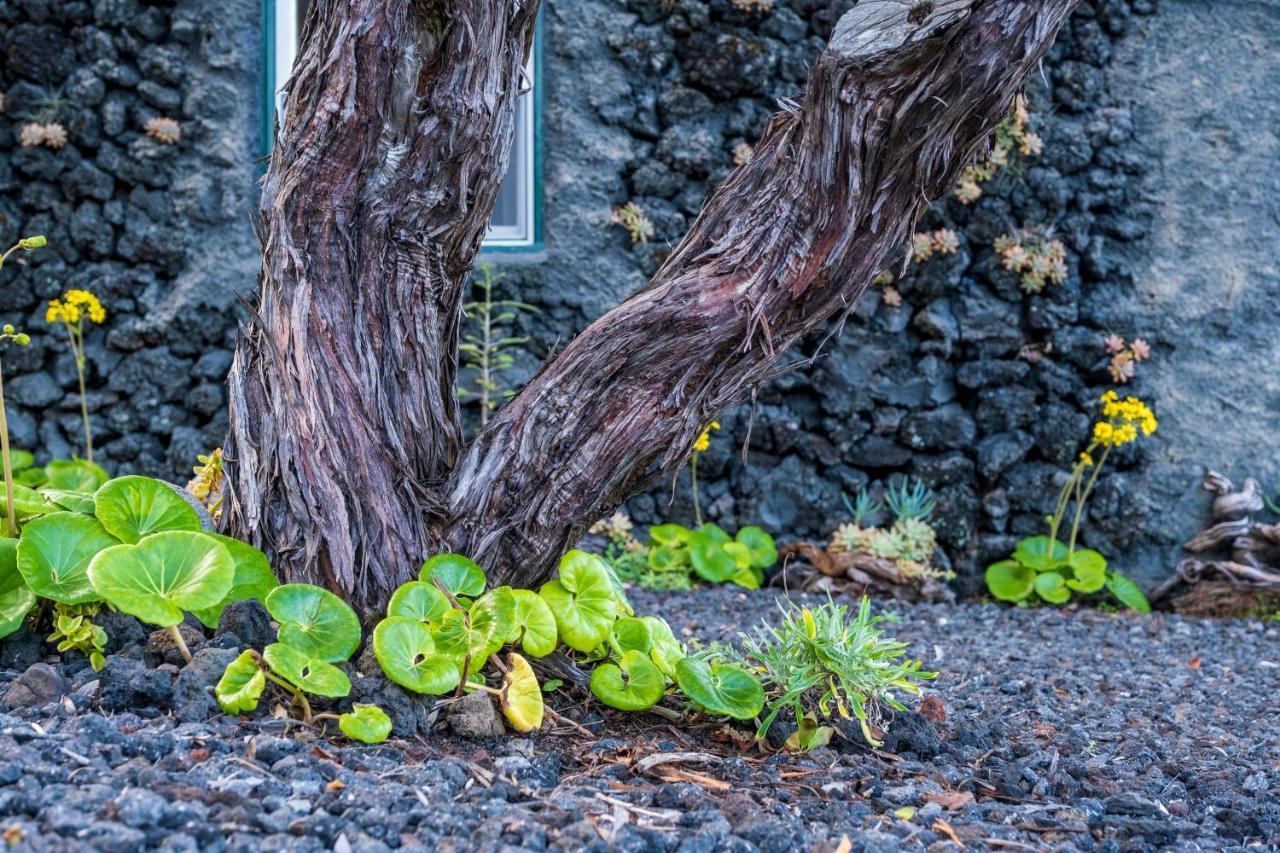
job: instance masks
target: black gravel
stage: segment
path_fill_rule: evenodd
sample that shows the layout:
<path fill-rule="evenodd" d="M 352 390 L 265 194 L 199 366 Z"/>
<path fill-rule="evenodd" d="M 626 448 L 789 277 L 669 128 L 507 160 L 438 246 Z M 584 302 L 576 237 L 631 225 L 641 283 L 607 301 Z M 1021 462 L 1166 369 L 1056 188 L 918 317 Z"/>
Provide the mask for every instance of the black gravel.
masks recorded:
<path fill-rule="evenodd" d="M 853 850 L 968 849 L 1194 849 L 1280 845 L 1280 624 L 1049 610 L 895 604 L 896 632 L 941 677 L 931 685 L 930 717 L 898 715 L 881 752 L 842 740 L 807 756 L 771 755 L 739 746 L 714 726 L 679 726 L 649 715 L 614 716 L 563 691 L 553 694 L 553 706 L 600 736 L 562 722 L 534 738 L 463 739 L 446 733 L 448 714 L 403 701 L 396 711 L 425 733 L 370 748 L 264 715 L 244 722 L 216 714 L 203 687 L 238 644 L 228 633 L 207 644 L 190 667 L 164 663 L 165 649 L 133 643 L 110 657 L 106 672 L 96 675 L 77 659 L 60 660 L 22 634 L 0 643 L 0 702 L 21 705 L 0 713 L 0 831 L 13 850 L 376 850 L 423 845 L 440 849 L 833 850 L 847 835 Z M 772 593 L 721 588 L 688 594 L 633 594 L 638 611 L 664 613 L 685 637 L 730 641 L 747 620 L 774 613 Z M 696 753 L 643 770 L 637 762 L 656 753 Z M 377 689 L 357 678 L 357 691 Z"/>

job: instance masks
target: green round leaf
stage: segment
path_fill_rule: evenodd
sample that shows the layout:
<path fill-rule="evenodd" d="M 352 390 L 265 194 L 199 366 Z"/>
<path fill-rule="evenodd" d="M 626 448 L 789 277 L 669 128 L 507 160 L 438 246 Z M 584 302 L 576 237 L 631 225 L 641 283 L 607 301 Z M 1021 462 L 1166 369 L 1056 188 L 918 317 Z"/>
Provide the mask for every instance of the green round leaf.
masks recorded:
<path fill-rule="evenodd" d="M 674 524 L 664 524 L 649 527 L 649 535 L 652 540 L 662 545 L 672 546 L 679 548 L 687 542 L 692 531 L 682 525 Z"/>
<path fill-rule="evenodd" d="M 228 665 L 214 690 L 215 698 L 224 712 L 233 715 L 251 712 L 255 710 L 266 683 L 265 675 L 253 651 L 245 651 Z"/>
<path fill-rule="evenodd" d="M 476 599 L 469 610 L 470 630 L 468 645 L 469 665 L 468 674 L 478 672 L 486 663 L 491 655 L 495 653 L 505 644 L 514 624 L 514 601 L 511 588 L 504 586 L 496 588 Z"/>
<path fill-rule="evenodd" d="M 647 655 L 651 651 L 652 642 L 649 631 L 649 626 L 643 619 L 634 617 L 623 617 L 617 619 L 613 626 L 611 637 L 614 646 L 619 653 L 635 650 Z"/>
<path fill-rule="evenodd" d="M 7 636 L 19 628 L 36 602 L 35 594 L 29 589 L 17 568 L 17 540 L 0 537 L 0 638 Z"/>
<path fill-rule="evenodd" d="M 734 539 L 749 549 L 752 567 L 762 569 L 768 568 L 777 562 L 778 555 L 773 537 L 760 527 L 752 525 L 741 528 Z"/>
<path fill-rule="evenodd" d="M 461 554 L 445 553 L 430 558 L 423 564 L 420 576 L 421 580 L 428 582 L 438 580 L 454 596 L 477 597 L 483 592 L 486 584 L 485 574 L 479 565 L 469 558 Z"/>
<path fill-rule="evenodd" d="M 697 658 L 684 657 L 675 666 L 677 684 L 686 697 L 712 714 L 728 716 L 736 719 L 745 720 L 753 718 L 761 712 L 764 702 L 763 689 L 758 679 L 748 671 L 738 666 L 729 664 L 712 664 Z"/>
<path fill-rule="evenodd" d="M 203 533 L 225 546 L 232 558 L 235 569 L 232 587 L 222 602 L 212 608 L 192 611 L 203 624 L 211 628 L 217 628 L 223 611 L 230 603 L 255 598 L 261 601 L 279 584 L 266 556 L 261 550 L 238 539 L 214 533 Z"/>
<path fill-rule="evenodd" d="M 202 527 L 200 517 L 190 504 L 172 488 L 163 482 L 152 478 L 130 475 L 111 480 L 98 489 L 94 497 L 96 508 L 95 514 L 107 531 L 126 543 L 136 543 L 142 538 L 153 533 L 172 530 L 199 531 Z"/>
<path fill-rule="evenodd" d="M 41 488 L 40 493 L 49 501 L 65 510 L 89 515 L 93 515 L 96 510 L 96 504 L 92 494 L 83 492 L 49 488 Z"/>
<path fill-rule="evenodd" d="M 751 568 L 752 563 L 750 550 L 747 546 L 735 541 L 731 541 L 723 544 L 721 547 L 733 558 L 735 563 L 739 570 Z"/>
<path fill-rule="evenodd" d="M 729 580 L 733 583 L 748 589 L 759 589 L 763 581 L 763 570 L 753 566 L 748 566 L 738 570 Z"/>
<path fill-rule="evenodd" d="M 695 573 L 704 580 L 714 583 L 722 583 L 733 577 L 738 572 L 739 567 L 733 555 L 721 543 L 702 538 L 698 538 L 690 546 L 689 551 L 692 565 Z"/>
<path fill-rule="evenodd" d="M 35 516 L 41 516 L 59 511 L 59 506 L 38 491 L 15 482 L 14 487 L 14 509 L 16 517 L 20 519 Z M 7 498 L 2 486 L 0 486 L 0 518 L 7 518 L 8 512 Z"/>
<path fill-rule="evenodd" d="M 1095 593 L 1105 586 L 1107 561 L 1099 552 L 1089 549 L 1081 549 L 1072 553 L 1070 559 L 1070 566 L 1074 577 L 1066 580 L 1066 584 L 1069 588 L 1084 593 Z"/>
<path fill-rule="evenodd" d="M 792 751 L 801 752 L 808 752 L 828 744 L 834 733 L 834 727 L 818 725 L 816 717 L 812 714 L 805 714 L 801 719 L 797 728 L 785 741 L 785 746 Z"/>
<path fill-rule="evenodd" d="M 446 596 L 435 584 L 422 581 L 410 581 L 400 586 L 388 602 L 387 617 L 401 617 L 413 619 L 422 622 L 428 622 L 438 618 L 451 609 L 452 605 Z"/>
<path fill-rule="evenodd" d="M 671 571 L 679 568 L 686 563 L 689 551 L 682 546 L 668 546 L 662 545 L 648 549 L 646 561 L 651 568 L 661 571 Z"/>
<path fill-rule="evenodd" d="M 15 473 L 27 470 L 34 465 L 34 455 L 28 451 L 16 449 L 10 449 L 11 470 Z"/>
<path fill-rule="evenodd" d="M 351 608 L 340 598 L 327 590 L 307 584 L 287 584 L 277 587 L 268 594 L 264 602 L 271 615 L 279 623 L 278 642 L 292 647 L 307 655 L 326 662 L 346 661 L 359 644 L 361 633 L 359 619 Z"/>
<path fill-rule="evenodd" d="M 192 531 L 168 531 L 151 535 L 136 545 L 117 545 L 99 552 L 88 565 L 88 579 L 96 593 L 114 607 L 150 624 L 166 627 L 182 623 L 184 611 L 194 611 L 213 607 L 224 600 L 234 581 L 235 565 L 227 548 L 211 536 Z"/>
<path fill-rule="evenodd" d="M 554 615 L 544 600 L 531 590 L 517 589 L 512 591 L 514 605 L 513 616 L 513 630 L 506 639 L 510 642 L 519 642 L 525 654 L 537 658 L 543 657 L 553 652 L 559 639 Z"/>
<path fill-rule="evenodd" d="M 1034 582 L 1035 591 L 1042 599 L 1054 604 L 1061 604 L 1067 602 L 1071 596 L 1071 591 L 1066 585 L 1062 575 L 1054 571 L 1038 573 Z"/>
<path fill-rule="evenodd" d="M 468 623 L 469 617 L 464 611 L 451 609 L 440 617 L 427 625 L 437 653 L 454 657 L 460 665 L 469 652 L 471 637 L 471 631 Z"/>
<path fill-rule="evenodd" d="M 111 479 L 105 469 L 100 466 L 80 458 L 54 460 L 44 467 L 44 482 L 40 485 L 46 485 L 52 488 L 92 493 Z"/>
<path fill-rule="evenodd" d="M 722 544 L 732 541 L 732 538 L 719 525 L 712 523 L 705 523 L 698 528 L 693 534 L 691 538 L 691 542 L 701 540 Z"/>
<path fill-rule="evenodd" d="M 599 557 L 575 550 L 567 553 L 561 562 L 559 579 L 550 581 L 542 586 L 539 593 L 555 617 L 558 633 L 565 644 L 578 651 L 590 651 L 603 642 L 608 635 L 617 614 L 618 604 L 607 572 Z"/>
<path fill-rule="evenodd" d="M 24 526 L 17 548 L 17 566 L 27 586 L 38 596 L 66 604 L 81 604 L 99 600 L 100 596 L 90 584 L 87 574 L 89 563 L 100 551 L 120 544 L 119 540 L 109 534 L 97 520 L 91 517 L 71 512 L 58 512 L 30 521 Z"/>
<path fill-rule="evenodd" d="M 1139 613 L 1151 613 L 1151 608 L 1149 602 L 1139 586 L 1128 577 L 1118 572 L 1110 571 L 1107 576 L 1106 587 L 1122 604 Z"/>
<path fill-rule="evenodd" d="M 665 688 L 665 680 L 660 670 L 646 655 L 637 651 L 627 651 L 621 658 L 618 664 L 607 663 L 596 667 L 590 678 L 590 690 L 600 701 L 611 707 L 626 711 L 641 711 L 653 706 L 661 698 Z"/>
<path fill-rule="evenodd" d="M 675 665 L 685 657 L 685 647 L 675 637 L 666 621 L 656 616 L 641 617 L 647 627 L 650 641 L 649 655 L 651 659 L 668 678 L 675 680 Z"/>
<path fill-rule="evenodd" d="M 457 656 L 440 653 L 434 643 L 431 631 L 421 622 L 403 617 L 391 617 L 381 621 L 374 629 L 373 646 L 375 656 L 387 677 L 404 688 L 422 694 L 439 695 L 454 689 L 461 680 L 461 660 Z"/>
<path fill-rule="evenodd" d="M 1038 571 L 1054 570 L 1067 564 L 1068 556 L 1068 547 L 1063 543 L 1055 539 L 1051 540 L 1048 536 L 1035 536 L 1020 540 L 1015 550 L 1014 558 L 1023 565 Z"/>
<path fill-rule="evenodd" d="M 370 704 L 354 704 L 352 711 L 339 716 L 338 723 L 340 730 L 349 738 L 368 744 L 376 744 L 385 741 L 392 731 L 392 723 L 390 717 L 379 706 Z"/>
<path fill-rule="evenodd" d="M 303 651 L 283 643 L 274 643 L 263 649 L 263 658 L 272 671 L 305 692 L 318 696 L 335 698 L 347 696 L 352 688 L 348 676 L 340 669 L 331 663 L 312 656 Z"/>
<path fill-rule="evenodd" d="M 1004 560 L 989 566 L 984 574 L 988 589 L 994 597 L 1000 600 L 1012 602 L 1022 601 L 1033 591 L 1036 572 L 1032 569 L 1023 565 L 1016 560 Z"/>

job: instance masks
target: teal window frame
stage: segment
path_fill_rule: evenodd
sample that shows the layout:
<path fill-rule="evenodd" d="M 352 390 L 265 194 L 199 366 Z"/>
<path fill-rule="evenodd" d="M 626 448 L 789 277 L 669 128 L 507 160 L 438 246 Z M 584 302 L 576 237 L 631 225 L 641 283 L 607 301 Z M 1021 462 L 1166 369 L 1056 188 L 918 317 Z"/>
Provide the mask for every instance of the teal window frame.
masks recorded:
<path fill-rule="evenodd" d="M 543 227 L 544 188 L 543 145 L 544 132 L 543 117 L 544 89 L 543 24 L 541 16 L 536 24 L 531 60 L 531 75 L 534 82 L 532 90 L 526 97 L 532 98 L 531 185 L 531 228 L 529 237 L 519 242 L 486 240 L 482 245 L 482 252 L 499 254 L 540 252 L 544 250 Z M 273 145 L 278 85 L 276 64 L 277 60 L 277 0 L 262 0 L 261 7 L 262 48 L 264 57 L 261 98 L 260 147 L 264 165 L 269 159 Z"/>

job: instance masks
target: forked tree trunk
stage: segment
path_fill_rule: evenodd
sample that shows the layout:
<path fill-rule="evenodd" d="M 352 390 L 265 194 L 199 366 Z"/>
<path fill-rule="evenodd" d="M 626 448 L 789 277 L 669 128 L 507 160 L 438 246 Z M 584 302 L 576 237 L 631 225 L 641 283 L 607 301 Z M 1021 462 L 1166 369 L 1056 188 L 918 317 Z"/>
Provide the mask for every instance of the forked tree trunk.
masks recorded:
<path fill-rule="evenodd" d="M 481 0 L 432 6 L 369 1 L 327 5 L 309 25 L 262 203 L 266 238 L 260 316 L 241 343 L 232 375 L 232 434 L 228 443 L 230 529 L 267 548 L 285 578 L 324 583 L 371 611 L 433 551 L 448 548 L 470 554 L 501 581 L 534 586 L 593 521 L 684 460 L 700 427 L 772 375 L 782 352 L 836 315 L 846 313 L 931 200 L 943 194 L 980 148 L 1078 0 L 863 0 L 842 18 L 799 103 L 772 119 L 751 160 L 722 185 L 649 285 L 586 329 L 464 448 L 460 440 L 453 391 L 459 294 L 507 159 L 520 56 L 532 31 L 532 6 Z M 423 8 L 435 9 L 430 28 L 417 19 Z"/>

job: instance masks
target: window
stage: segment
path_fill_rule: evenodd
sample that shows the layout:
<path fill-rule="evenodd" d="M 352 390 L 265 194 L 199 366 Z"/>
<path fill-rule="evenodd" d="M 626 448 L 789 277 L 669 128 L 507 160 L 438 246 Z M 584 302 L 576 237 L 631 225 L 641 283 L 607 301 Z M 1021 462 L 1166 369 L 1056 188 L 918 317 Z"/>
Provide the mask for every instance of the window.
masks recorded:
<path fill-rule="evenodd" d="M 536 247 L 540 238 L 540 159 L 538 155 L 538 96 L 532 84 L 538 79 L 541 34 L 535 36 L 533 56 L 527 70 L 529 91 L 519 100 L 516 113 L 515 132 L 509 167 L 495 204 L 484 246 L 488 250 L 526 249 Z M 268 101 L 274 107 L 264 130 L 264 149 L 269 150 L 272 137 L 270 124 L 276 112 L 283 108 L 281 89 L 290 75 L 297 52 L 298 41 L 309 0 L 264 0 L 264 29 L 268 54 L 266 68 Z"/>

